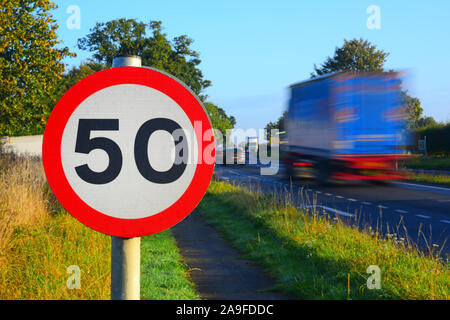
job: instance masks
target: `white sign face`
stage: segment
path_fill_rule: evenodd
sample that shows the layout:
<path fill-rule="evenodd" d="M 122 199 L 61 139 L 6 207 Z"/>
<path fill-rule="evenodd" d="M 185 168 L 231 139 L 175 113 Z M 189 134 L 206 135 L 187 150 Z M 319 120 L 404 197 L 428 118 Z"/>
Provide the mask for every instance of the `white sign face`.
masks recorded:
<path fill-rule="evenodd" d="M 423 151 L 425 150 L 425 140 L 423 139 L 419 139 L 418 142 L 418 150 Z"/>
<path fill-rule="evenodd" d="M 61 145 L 61 162 L 68 182 L 78 196 L 90 207 L 114 218 L 135 219 L 149 217 L 166 209 L 179 199 L 190 185 L 196 169 L 198 154 L 197 140 L 190 120 L 182 108 L 168 96 L 161 92 L 147 86 L 132 84 L 121 84 L 102 89 L 89 96 L 76 108 L 68 120 L 63 133 Z M 187 147 L 183 152 L 188 152 L 187 160 L 177 172 L 168 174 L 180 158 L 174 135 L 163 127 L 172 125 L 179 127 L 185 137 Z M 154 173 L 153 177 L 144 176 L 150 171 Z M 171 181 L 174 174 L 176 179 Z"/>

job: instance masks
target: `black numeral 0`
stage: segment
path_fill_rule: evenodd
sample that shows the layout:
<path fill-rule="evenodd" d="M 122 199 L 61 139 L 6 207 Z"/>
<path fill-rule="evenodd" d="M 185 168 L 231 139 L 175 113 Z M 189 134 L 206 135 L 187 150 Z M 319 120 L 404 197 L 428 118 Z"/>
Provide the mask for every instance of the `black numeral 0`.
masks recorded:
<path fill-rule="evenodd" d="M 152 182 L 162 184 L 170 183 L 177 180 L 184 173 L 186 166 L 186 162 L 179 157 L 187 158 L 188 147 L 186 137 L 180 126 L 175 121 L 164 118 L 155 118 L 144 123 L 139 129 L 135 139 L 134 152 L 136 164 L 139 171 L 144 178 Z M 105 184 L 114 180 L 119 174 L 121 170 L 123 159 L 121 151 L 118 145 L 113 141 L 107 138 L 102 137 L 90 138 L 90 132 L 95 130 L 112 131 L 119 131 L 119 119 L 79 119 L 75 152 L 87 154 L 96 149 L 104 150 L 109 155 L 109 165 L 103 172 L 96 172 L 90 169 L 87 164 L 82 165 L 75 167 L 78 176 L 85 181 L 92 184 Z M 177 130 L 178 138 L 175 142 L 176 149 L 181 149 L 180 153 L 175 153 L 176 158 L 172 166 L 169 170 L 163 172 L 154 170 L 149 161 L 148 152 L 148 143 L 151 135 L 157 130 L 163 130 L 173 134 Z"/>
<path fill-rule="evenodd" d="M 168 171 L 162 172 L 154 170 L 149 163 L 148 150 L 148 142 L 151 135 L 158 130 L 164 130 L 173 135 L 175 130 L 180 135 L 178 141 L 175 141 L 175 146 L 179 146 L 182 152 L 187 151 L 187 143 L 186 138 L 180 126 L 175 121 L 165 118 L 156 118 L 146 121 L 140 128 L 136 136 L 134 148 L 135 159 L 137 167 L 143 177 L 150 181 L 161 184 L 170 183 L 177 180 L 183 173 L 186 167 L 185 161 L 180 161 L 179 157 L 182 156 L 175 151 L 175 160 L 172 166 Z"/>

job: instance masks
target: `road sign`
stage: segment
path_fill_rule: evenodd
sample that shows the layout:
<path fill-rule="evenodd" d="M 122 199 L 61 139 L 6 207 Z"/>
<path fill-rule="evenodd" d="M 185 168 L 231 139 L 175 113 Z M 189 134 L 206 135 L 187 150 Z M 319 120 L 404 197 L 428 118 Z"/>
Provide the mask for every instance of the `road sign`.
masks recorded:
<path fill-rule="evenodd" d="M 280 140 L 279 137 L 271 137 L 270 140 L 270 144 L 279 144 Z"/>
<path fill-rule="evenodd" d="M 200 201 L 207 189 L 214 169 L 214 141 L 210 121 L 200 101 L 186 86 L 169 75 L 155 69 L 134 67 L 119 67 L 98 72 L 78 82 L 61 98 L 49 117 L 43 138 L 43 163 L 48 182 L 57 199 L 70 214 L 89 227 L 106 234 L 121 237 L 138 237 L 160 232 L 174 225 L 186 217 Z"/>

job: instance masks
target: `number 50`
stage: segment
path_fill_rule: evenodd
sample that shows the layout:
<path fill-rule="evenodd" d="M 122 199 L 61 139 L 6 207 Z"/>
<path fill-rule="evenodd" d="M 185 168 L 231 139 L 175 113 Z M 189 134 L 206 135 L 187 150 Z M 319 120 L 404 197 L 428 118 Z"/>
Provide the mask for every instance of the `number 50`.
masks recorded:
<path fill-rule="evenodd" d="M 180 161 L 180 157 L 187 158 L 188 145 L 184 133 L 179 124 L 170 119 L 164 118 L 155 118 L 145 122 L 139 129 L 134 141 L 134 155 L 137 168 L 142 176 L 146 179 L 152 182 L 162 184 L 170 183 L 177 180 L 183 173 L 186 167 L 186 161 Z M 93 150 L 100 149 L 106 152 L 109 158 L 109 163 L 107 168 L 101 172 L 92 171 L 86 163 L 74 168 L 81 179 L 92 184 L 105 184 L 110 182 L 117 178 L 121 170 L 123 162 L 123 157 L 119 146 L 113 140 L 103 137 L 90 138 L 91 131 L 119 131 L 119 119 L 79 119 L 75 150 L 78 153 L 88 154 Z M 173 137 L 176 130 L 178 139 L 174 139 L 175 145 L 180 152 L 175 154 L 175 160 L 171 168 L 166 171 L 156 171 L 151 165 L 149 161 L 148 150 L 148 143 L 151 135 L 157 130 L 163 130 L 169 132 Z M 186 154 L 182 153 L 186 150 Z"/>

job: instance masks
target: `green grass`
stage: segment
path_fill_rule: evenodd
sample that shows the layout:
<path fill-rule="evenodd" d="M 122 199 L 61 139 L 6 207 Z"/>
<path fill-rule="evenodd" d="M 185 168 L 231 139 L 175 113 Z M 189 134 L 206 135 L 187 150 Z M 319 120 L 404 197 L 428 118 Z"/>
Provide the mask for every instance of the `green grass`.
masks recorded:
<path fill-rule="evenodd" d="M 110 236 L 94 231 L 83 225 L 64 211 L 57 215 L 45 217 L 41 222 L 32 227 L 19 227 L 14 230 L 9 250 L 4 256 L 0 281 L 0 299 L 30 299 L 43 300 L 54 299 L 97 300 L 110 299 Z M 155 235 L 143 237 L 141 241 L 141 299 L 162 300 L 199 299 L 189 278 L 186 266 L 182 263 L 180 254 L 170 231 L 166 231 Z M 81 272 L 81 289 L 67 289 L 66 282 L 69 276 L 66 272 L 69 265 L 78 265 Z"/>
<path fill-rule="evenodd" d="M 401 166 L 409 169 L 428 170 L 439 170 L 450 171 L 450 158 L 443 156 L 439 157 L 422 157 L 409 160 L 402 163 L 401 162 Z M 450 175 L 435 174 L 423 172 L 409 172 L 408 175 L 410 180 L 421 183 L 425 183 L 446 186 L 450 186 Z"/>
<path fill-rule="evenodd" d="M 431 184 L 450 187 L 450 174 L 449 176 L 445 175 L 427 174 L 415 173 L 410 173 L 412 174 L 408 174 L 409 178 L 413 181 L 423 183 Z"/>
<path fill-rule="evenodd" d="M 426 256 L 410 248 L 406 242 L 391 235 L 389 239 L 383 239 L 372 231 L 362 232 L 355 228 L 350 227 L 337 220 L 330 220 L 315 213 L 308 214 L 272 197 L 256 191 L 251 191 L 222 182 L 212 181 L 207 193 L 198 207 L 199 212 L 204 217 L 249 258 L 259 264 L 278 281 L 276 288 L 291 296 L 303 299 L 450 299 L 450 284 L 449 269 L 442 261 L 435 257 Z M 381 270 L 381 290 L 369 290 L 366 283 L 369 276 L 366 271 L 370 265 L 378 265 Z"/>
<path fill-rule="evenodd" d="M 60 300 L 109 299 L 110 291 L 110 238 L 84 226 L 66 213 L 61 213 L 54 216 L 45 216 L 38 222 L 30 226 L 16 226 L 10 238 L 10 244 L 8 250 L 3 253 L 2 269 L 0 273 L 0 299 Z M 70 276 L 67 272 L 67 268 L 73 264 L 80 268 L 81 289 L 68 289 L 66 282 Z"/>
<path fill-rule="evenodd" d="M 160 233 L 141 238 L 141 299 L 156 300 L 195 300 L 200 299 L 194 288 L 193 283 L 189 281 L 188 269 L 186 265 L 182 263 L 178 247 L 169 229 Z"/>
<path fill-rule="evenodd" d="M 401 165 L 407 168 L 414 169 L 437 170 L 449 170 L 450 172 L 450 158 L 442 156 L 443 157 L 423 157 L 417 158 L 410 160 L 406 161 Z"/>

